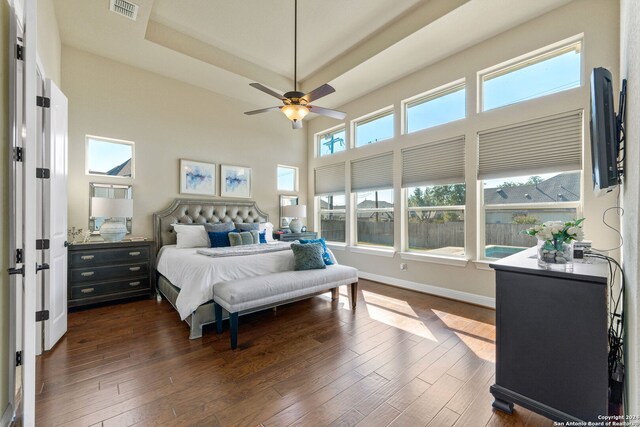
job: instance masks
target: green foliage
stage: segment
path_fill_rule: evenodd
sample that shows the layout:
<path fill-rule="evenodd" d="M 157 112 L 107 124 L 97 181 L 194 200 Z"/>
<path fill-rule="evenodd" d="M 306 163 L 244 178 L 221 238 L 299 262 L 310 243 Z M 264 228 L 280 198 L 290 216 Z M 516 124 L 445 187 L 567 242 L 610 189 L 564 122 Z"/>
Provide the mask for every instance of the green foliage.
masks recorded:
<path fill-rule="evenodd" d="M 525 224 L 527 225 L 536 224 L 539 222 L 539 218 L 534 216 L 528 215 L 514 215 L 513 218 L 513 223 L 516 224 Z"/>
<path fill-rule="evenodd" d="M 443 185 L 427 187 L 424 190 L 419 187 L 415 188 L 413 193 L 409 198 L 408 203 L 409 207 L 445 206 L 453 206 L 464 205 L 466 201 L 466 186 L 463 184 L 453 184 L 449 185 Z"/>
<path fill-rule="evenodd" d="M 540 183 L 544 181 L 543 177 L 537 176 L 530 176 L 526 182 L 524 183 L 520 183 L 512 181 L 508 181 L 504 182 L 497 187 L 499 188 L 508 188 L 517 187 L 525 185 L 535 185 Z"/>

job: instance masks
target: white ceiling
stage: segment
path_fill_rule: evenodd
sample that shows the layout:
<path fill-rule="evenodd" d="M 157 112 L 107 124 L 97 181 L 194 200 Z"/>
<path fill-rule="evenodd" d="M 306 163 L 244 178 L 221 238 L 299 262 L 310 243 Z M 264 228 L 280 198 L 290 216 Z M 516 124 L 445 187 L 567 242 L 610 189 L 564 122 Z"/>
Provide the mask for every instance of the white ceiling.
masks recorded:
<path fill-rule="evenodd" d="M 260 82 L 282 93 L 293 89 L 293 0 L 132 0 L 140 6 L 137 22 L 109 12 L 109 0 L 54 0 L 61 39 L 64 44 L 185 82 L 262 107 L 268 106 L 273 99 L 248 86 L 250 82 Z M 327 82 L 334 86 L 337 92 L 325 98 L 318 104 L 334 108 L 432 63 L 569 2 L 569 0 L 351 0 L 298 0 L 298 81 L 305 92 Z"/>

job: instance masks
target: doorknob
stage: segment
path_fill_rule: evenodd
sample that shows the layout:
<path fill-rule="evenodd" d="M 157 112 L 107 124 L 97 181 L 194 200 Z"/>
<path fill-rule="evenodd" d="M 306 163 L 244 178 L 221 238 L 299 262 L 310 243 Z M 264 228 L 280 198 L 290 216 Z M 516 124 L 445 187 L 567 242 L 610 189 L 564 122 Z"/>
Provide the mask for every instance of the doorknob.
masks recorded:
<path fill-rule="evenodd" d="M 64 241 L 64 247 L 69 247 L 70 245 L 68 241 Z"/>

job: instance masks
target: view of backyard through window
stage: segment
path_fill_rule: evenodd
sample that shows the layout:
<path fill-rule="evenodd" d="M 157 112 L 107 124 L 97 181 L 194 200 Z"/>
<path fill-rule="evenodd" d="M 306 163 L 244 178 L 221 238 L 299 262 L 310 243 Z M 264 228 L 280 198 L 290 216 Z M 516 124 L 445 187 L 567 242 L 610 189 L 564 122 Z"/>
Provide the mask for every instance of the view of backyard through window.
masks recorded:
<path fill-rule="evenodd" d="M 394 206 L 393 202 L 394 194 L 393 190 L 382 190 L 378 191 L 368 191 L 356 193 L 357 241 L 358 245 L 371 245 L 393 247 L 394 243 Z"/>
<path fill-rule="evenodd" d="M 346 240 L 346 200 L 345 195 L 329 195 L 320 197 L 320 222 L 321 234 L 327 241 L 344 243 Z"/>

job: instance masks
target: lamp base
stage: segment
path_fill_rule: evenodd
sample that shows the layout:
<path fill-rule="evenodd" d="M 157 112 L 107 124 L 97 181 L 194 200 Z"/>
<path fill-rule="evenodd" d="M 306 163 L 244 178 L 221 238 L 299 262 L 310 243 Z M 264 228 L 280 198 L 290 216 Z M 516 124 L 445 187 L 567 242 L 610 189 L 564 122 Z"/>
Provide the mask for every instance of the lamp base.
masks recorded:
<path fill-rule="evenodd" d="M 294 233 L 299 233 L 302 231 L 303 223 L 299 218 L 293 218 L 289 224 L 289 226 L 290 230 Z"/>
<path fill-rule="evenodd" d="M 99 229 L 100 235 L 105 241 L 110 242 L 116 242 L 120 241 L 124 238 L 127 233 L 126 226 L 122 222 L 118 222 L 110 219 L 106 219 Z"/>

